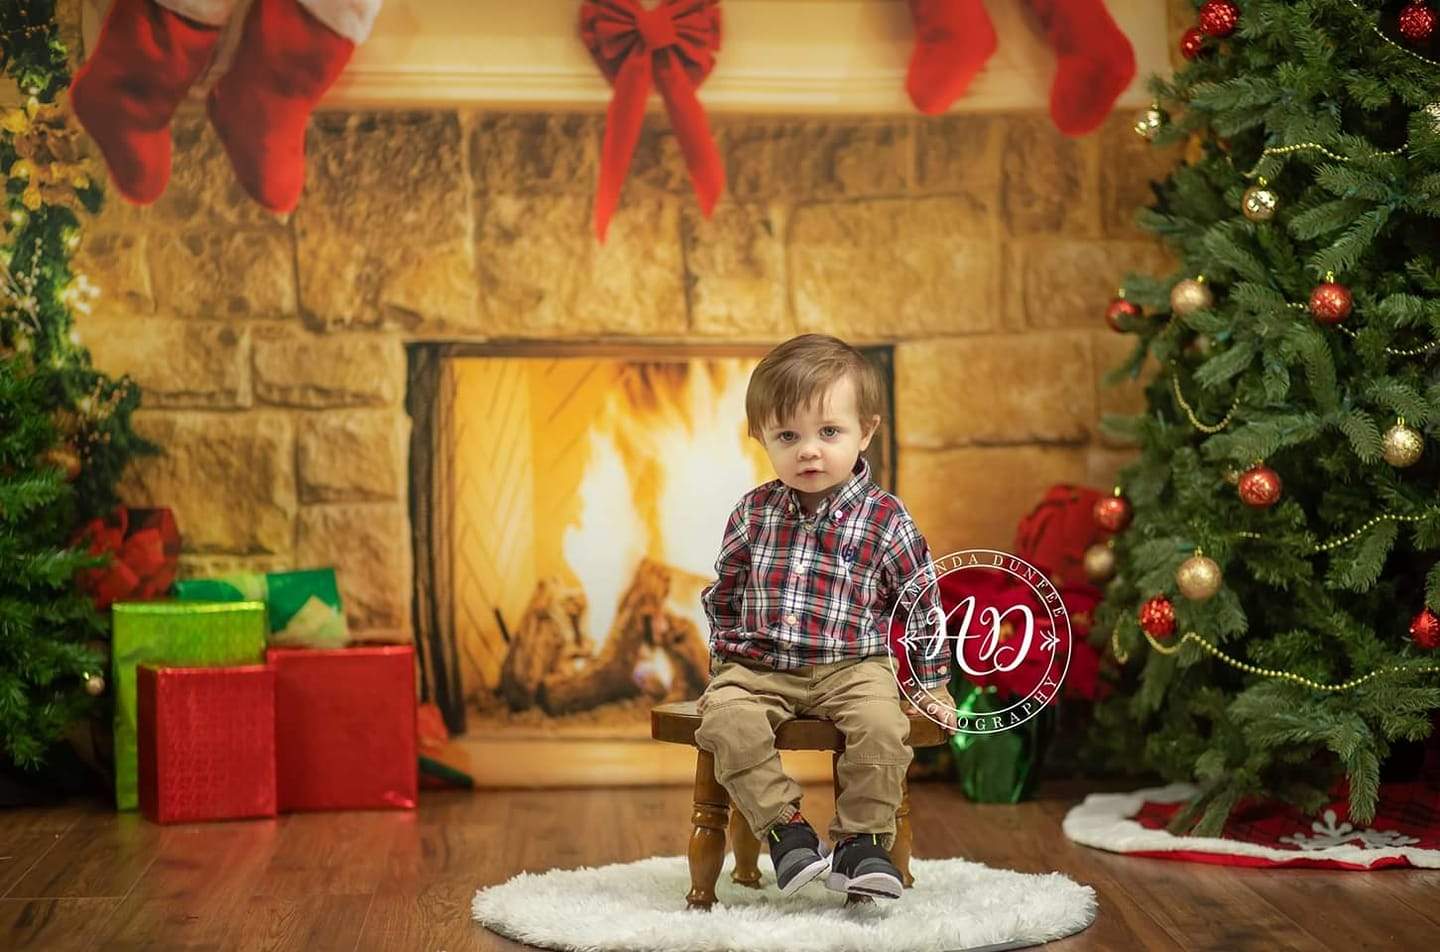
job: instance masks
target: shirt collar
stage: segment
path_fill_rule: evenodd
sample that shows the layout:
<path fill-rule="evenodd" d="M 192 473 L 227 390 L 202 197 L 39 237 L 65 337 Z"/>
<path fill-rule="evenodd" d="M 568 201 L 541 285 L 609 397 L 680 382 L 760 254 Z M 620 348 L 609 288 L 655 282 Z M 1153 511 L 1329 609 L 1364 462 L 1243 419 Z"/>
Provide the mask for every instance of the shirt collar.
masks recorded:
<path fill-rule="evenodd" d="M 850 478 L 837 489 L 822 500 L 815 513 L 817 519 L 832 518 L 837 521 L 845 519 L 867 492 L 870 484 L 870 469 L 863 455 L 857 459 Z M 782 482 L 782 505 L 786 514 L 802 515 L 799 493 Z"/>

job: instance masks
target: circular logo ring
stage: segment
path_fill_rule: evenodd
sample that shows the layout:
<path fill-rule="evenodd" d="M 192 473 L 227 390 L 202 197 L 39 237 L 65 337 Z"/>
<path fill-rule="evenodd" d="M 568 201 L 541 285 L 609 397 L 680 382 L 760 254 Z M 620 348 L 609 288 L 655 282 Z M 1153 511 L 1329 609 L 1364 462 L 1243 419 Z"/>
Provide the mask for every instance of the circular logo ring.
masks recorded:
<path fill-rule="evenodd" d="M 1072 637 L 1068 613 L 1058 590 L 1045 574 L 1018 556 L 992 549 L 965 549 L 947 554 L 920 571 L 902 586 L 889 615 L 890 630 L 894 630 L 897 614 L 905 608 L 905 633 L 898 639 L 912 674 L 902 679 L 893 641 L 887 640 L 891 667 L 903 695 L 915 708 L 935 723 L 947 726 L 937 715 L 944 708 L 954 712 L 957 731 L 969 734 L 996 733 L 1016 727 L 1038 714 L 1058 692 L 1071 663 Z M 930 657 L 954 641 L 953 662 L 968 674 L 979 676 L 1014 670 L 1035 651 L 1048 660 L 1035 687 L 1005 708 L 978 715 L 955 708 L 947 692 L 944 701 L 925 689 L 915 677 L 912 650 L 924 639 Z M 941 600 L 940 579 L 967 569 L 1000 570 L 1028 586 L 1050 621 L 1049 629 L 1036 643 L 1034 617 L 1029 605 L 985 606 L 980 613 L 980 624 L 990 624 L 990 631 L 975 636 L 970 630 L 975 614 L 975 597 L 970 594 L 948 609 Z M 1012 612 L 1020 613 L 1025 629 L 1020 645 L 1008 653 L 1006 663 L 997 660 L 1008 646 L 1001 626 Z M 980 639 L 980 660 L 994 664 L 990 670 L 971 670 L 964 647 L 971 639 Z M 964 607 L 958 631 L 950 635 L 951 619 Z M 1059 661 L 1059 676 L 1050 676 Z"/>

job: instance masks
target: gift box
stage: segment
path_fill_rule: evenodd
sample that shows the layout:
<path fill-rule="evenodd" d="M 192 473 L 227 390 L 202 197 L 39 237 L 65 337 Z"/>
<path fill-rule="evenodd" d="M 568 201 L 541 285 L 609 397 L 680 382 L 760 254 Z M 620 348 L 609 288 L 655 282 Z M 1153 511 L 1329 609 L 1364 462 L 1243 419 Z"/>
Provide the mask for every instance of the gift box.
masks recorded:
<path fill-rule="evenodd" d="M 418 788 L 416 698 L 413 646 L 407 645 L 376 645 L 331 650 L 270 648 L 266 657 L 276 673 L 276 729 L 277 800 L 280 811 L 389 808 L 414 808 Z"/>
<path fill-rule="evenodd" d="M 276 810 L 274 703 L 274 671 L 265 665 L 218 667 L 157 667 L 144 664 L 137 669 L 137 747 L 138 789 L 141 811 L 156 824 L 275 816 Z"/>
<path fill-rule="evenodd" d="M 265 609 L 259 601 L 226 603 L 157 601 L 153 602 L 119 602 L 112 607 L 112 680 L 115 692 L 114 735 L 117 808 L 133 810 L 139 805 L 137 782 L 137 720 L 136 667 L 141 664 L 180 666 L 218 666 L 256 664 L 263 660 L 266 630 Z"/>
<path fill-rule="evenodd" d="M 269 573 L 240 573 L 214 578 L 179 580 L 174 585 L 174 596 L 181 600 L 229 601 L 250 600 L 265 602 L 270 630 L 269 642 L 273 645 L 330 648 L 343 646 L 350 640 L 334 568 L 318 568 L 305 570 Z"/>
<path fill-rule="evenodd" d="M 109 563 L 103 567 L 83 570 L 76 575 L 81 591 L 91 596 L 98 611 L 105 611 L 116 601 L 140 601 L 160 598 L 168 591 L 176 575 L 181 540 L 172 512 L 167 508 L 130 508 L 118 506 L 106 517 L 93 519 L 76 532 L 71 546 L 85 549 L 90 555 L 109 555 Z"/>

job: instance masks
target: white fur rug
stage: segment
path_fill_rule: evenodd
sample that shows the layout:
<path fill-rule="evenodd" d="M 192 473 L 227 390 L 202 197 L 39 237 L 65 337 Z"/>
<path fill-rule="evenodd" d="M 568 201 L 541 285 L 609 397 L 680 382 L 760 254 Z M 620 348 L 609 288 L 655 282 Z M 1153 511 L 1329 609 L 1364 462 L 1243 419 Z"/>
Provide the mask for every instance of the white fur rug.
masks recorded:
<path fill-rule="evenodd" d="M 780 897 L 766 858 L 761 858 L 763 889 L 752 890 L 730 883 L 733 856 L 727 856 L 717 887 L 717 902 L 709 912 L 691 911 L 684 906 L 690 878 L 684 856 L 656 857 L 628 864 L 519 874 L 505 883 L 478 890 L 472 904 L 474 919 L 500 934 L 535 946 L 577 952 L 620 950 L 627 952 L 719 952 L 733 949 L 748 952 L 866 952 L 1017 949 L 1068 936 L 1087 927 L 1096 915 L 1095 891 L 1060 874 L 1020 874 L 958 859 L 910 861 L 916 884 L 898 900 L 844 907 L 845 897 L 816 881 L 789 898 Z"/>

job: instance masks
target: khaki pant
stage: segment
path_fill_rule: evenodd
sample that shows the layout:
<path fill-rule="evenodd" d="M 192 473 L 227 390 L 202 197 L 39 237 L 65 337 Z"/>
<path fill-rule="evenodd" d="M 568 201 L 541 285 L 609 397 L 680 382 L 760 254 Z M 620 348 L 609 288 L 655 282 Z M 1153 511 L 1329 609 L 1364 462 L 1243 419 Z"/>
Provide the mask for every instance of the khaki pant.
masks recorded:
<path fill-rule="evenodd" d="M 785 773 L 775 746 L 775 731 L 782 723 L 803 714 L 832 719 L 847 741 L 835 769 L 841 789 L 830 831 L 831 843 L 850 833 L 879 834 L 886 849 L 893 843 L 896 813 L 901 801 L 903 779 L 914 752 L 908 745 L 909 721 L 902 711 L 900 690 L 886 658 L 865 658 L 803 667 L 794 671 L 776 671 L 748 662 L 727 661 L 719 666 L 697 705 L 703 720 L 695 735 L 696 746 L 714 755 L 716 777 L 761 840 L 773 826 L 787 822 L 798 809 L 803 789 Z"/>

